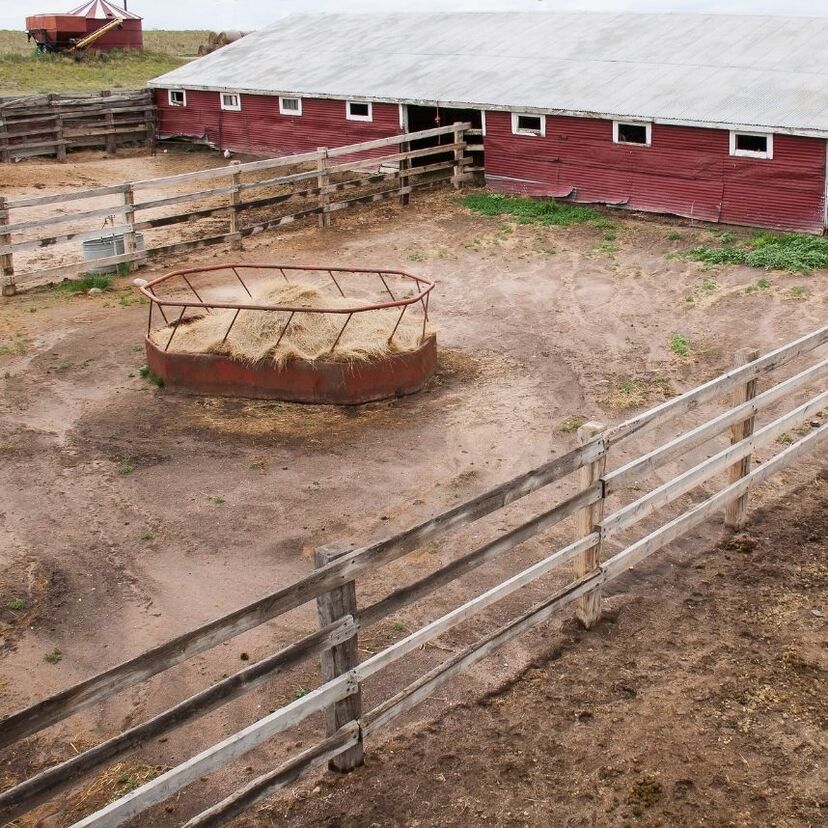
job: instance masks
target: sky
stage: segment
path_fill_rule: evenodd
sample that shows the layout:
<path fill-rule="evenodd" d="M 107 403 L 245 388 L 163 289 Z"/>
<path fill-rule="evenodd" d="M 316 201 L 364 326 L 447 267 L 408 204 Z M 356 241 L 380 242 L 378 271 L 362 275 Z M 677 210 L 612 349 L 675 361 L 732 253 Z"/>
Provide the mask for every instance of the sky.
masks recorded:
<path fill-rule="evenodd" d="M 144 17 L 144 28 L 174 29 L 249 30 L 265 25 L 284 15 L 298 12 L 455 11 L 538 11 L 569 10 L 594 11 L 689 12 L 828 16 L 828 2 L 824 0 L 419 0 L 415 3 L 406 3 L 399 0 L 175 0 L 128 0 L 129 10 Z M 0 0 L 0 29 L 23 29 L 26 15 L 47 12 L 64 12 L 78 5 L 82 0 Z"/>

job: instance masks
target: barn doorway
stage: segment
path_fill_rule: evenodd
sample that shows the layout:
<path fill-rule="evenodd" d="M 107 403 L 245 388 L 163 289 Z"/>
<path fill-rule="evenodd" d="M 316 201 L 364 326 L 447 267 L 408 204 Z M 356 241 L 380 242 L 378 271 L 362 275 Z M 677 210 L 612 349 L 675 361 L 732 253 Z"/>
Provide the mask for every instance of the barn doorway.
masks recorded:
<path fill-rule="evenodd" d="M 412 132 L 450 125 L 456 122 L 470 122 L 473 129 L 482 129 L 482 114 L 480 110 L 472 109 L 447 108 L 436 106 L 407 105 L 405 131 Z M 451 144 L 453 140 L 452 133 L 418 140 L 411 142 L 411 149 L 416 149 Z M 444 155 L 435 155 L 412 159 L 412 166 L 422 166 L 451 158 L 453 154 L 449 151 Z M 471 152 L 474 167 L 483 168 L 483 150 Z M 479 136 L 470 136 L 469 143 L 482 147 L 483 139 Z"/>

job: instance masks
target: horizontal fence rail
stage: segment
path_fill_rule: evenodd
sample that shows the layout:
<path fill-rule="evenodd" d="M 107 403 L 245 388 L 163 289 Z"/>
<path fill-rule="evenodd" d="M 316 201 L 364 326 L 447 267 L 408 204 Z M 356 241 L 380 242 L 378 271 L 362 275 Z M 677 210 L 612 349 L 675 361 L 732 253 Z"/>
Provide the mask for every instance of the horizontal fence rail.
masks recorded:
<path fill-rule="evenodd" d="M 17 96 L 0 98 L 0 162 L 6 163 L 36 156 L 51 155 L 65 161 L 68 151 L 83 148 L 102 148 L 114 154 L 121 145 L 140 143 L 152 148 L 155 140 L 155 108 L 151 90 L 128 90 L 117 92 L 106 91 L 96 94 Z"/>
<path fill-rule="evenodd" d="M 221 680 L 148 719 L 0 793 L 0 815 L 12 820 L 155 736 L 184 725 L 313 656 L 321 657 L 322 684 L 78 822 L 78 826 L 120 825 L 315 714 L 325 713 L 325 736 L 186 822 L 188 826 L 220 825 L 325 761 L 344 771 L 361 763 L 364 741 L 429 697 L 435 690 L 512 639 L 573 603 L 579 618 L 588 627 L 600 618 L 602 587 L 716 513 L 726 509 L 726 525 L 737 529 L 745 519 L 743 505 L 749 490 L 824 445 L 828 437 L 825 357 L 757 394 L 756 379 L 828 343 L 828 325 L 760 357 L 740 354 L 737 368 L 614 427 L 589 422 L 578 431 L 581 446 L 392 537 L 357 549 L 329 547 L 317 551 L 317 569 L 255 602 L 201 626 L 0 720 L 0 745 L 9 746 L 119 692 L 305 603 L 317 601 L 319 628 L 269 656 Z M 577 473 L 576 490 L 500 535 L 360 608 L 356 598 L 355 581 L 417 549 L 559 481 L 571 481 Z M 360 632 L 490 561 L 505 560 L 510 551 L 571 517 L 576 517 L 575 538 L 398 640 L 360 660 L 357 642 Z M 361 687 L 365 681 L 483 612 L 518 594 L 562 567 L 573 569 L 576 578 L 416 678 L 370 710 L 363 713 Z M 728 409 L 607 472 L 611 448 L 722 396 L 731 397 Z M 685 461 L 691 451 L 729 431 L 730 443 L 638 495 L 641 481 L 670 462 Z M 654 528 L 657 513 L 703 485 L 718 489 Z M 799 428 L 802 435 L 752 470 L 748 461 L 758 446 L 769 452 L 781 436 Z M 645 533 L 602 561 L 604 541 L 643 524 Z M 606 500 L 634 485 L 636 498 L 609 511 Z M 773 405 L 787 409 L 756 429 L 753 418 Z M 730 481 L 721 489 L 715 481 L 726 472 Z"/>
<path fill-rule="evenodd" d="M 17 285 L 61 279 L 102 268 L 134 268 L 151 257 L 185 252 L 216 244 L 227 243 L 239 250 L 244 238 L 314 216 L 322 227 L 328 226 L 336 212 L 392 198 L 406 205 L 411 193 L 450 182 L 457 188 L 468 178 L 472 157 L 466 154 L 465 123 L 456 124 L 316 151 L 244 163 L 235 162 L 216 168 L 65 193 L 8 200 L 0 197 L 0 252 L 4 295 L 14 294 Z M 108 242 L 113 252 L 92 260 L 78 260 L 81 244 L 96 240 Z M 170 242 L 153 234 L 164 228 L 186 225 L 186 238 Z M 436 140 L 435 145 L 410 150 L 411 141 Z M 48 251 L 53 265 L 31 256 Z M 89 202 L 93 199 L 113 202 L 104 208 Z M 31 217 L 31 211 L 51 211 L 48 216 Z M 225 229 L 218 229 L 215 222 L 226 222 Z M 451 143 L 438 143 L 445 136 Z M 143 201 L 140 194 L 151 191 Z M 311 169 L 289 171 L 303 166 Z M 285 170 L 268 176 L 269 171 Z"/>

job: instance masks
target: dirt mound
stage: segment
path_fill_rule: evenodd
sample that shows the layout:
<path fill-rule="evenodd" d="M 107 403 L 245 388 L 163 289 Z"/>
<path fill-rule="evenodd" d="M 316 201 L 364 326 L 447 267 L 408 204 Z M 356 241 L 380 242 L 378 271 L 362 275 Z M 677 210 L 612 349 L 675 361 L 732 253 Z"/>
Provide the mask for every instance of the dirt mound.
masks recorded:
<path fill-rule="evenodd" d="M 368 361 L 393 353 L 414 350 L 419 346 L 422 329 L 421 315 L 407 311 L 389 343 L 389 338 L 400 316 L 400 307 L 355 313 L 348 321 L 348 313 L 329 313 L 241 310 L 233 323 L 234 309 L 217 310 L 181 327 L 176 333 L 173 343 L 173 350 L 190 353 L 213 353 L 252 363 L 270 359 L 280 364 L 295 358 L 313 361 L 324 357 L 341 361 Z M 359 305 L 362 301 L 346 297 L 333 297 L 310 285 L 292 283 L 269 288 L 256 294 L 253 301 L 262 305 L 288 305 L 311 308 L 347 308 Z M 151 339 L 162 348 L 166 344 L 171 330 L 167 327 L 153 332 Z"/>

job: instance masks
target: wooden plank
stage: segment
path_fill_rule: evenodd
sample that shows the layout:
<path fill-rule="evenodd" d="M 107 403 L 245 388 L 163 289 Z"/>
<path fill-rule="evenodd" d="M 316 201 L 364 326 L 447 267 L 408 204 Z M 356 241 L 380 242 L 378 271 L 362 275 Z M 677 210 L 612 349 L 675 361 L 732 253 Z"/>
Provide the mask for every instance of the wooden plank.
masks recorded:
<path fill-rule="evenodd" d="M 596 533 L 558 551 L 439 618 L 358 665 L 355 669 L 327 682 L 305 696 L 267 716 L 153 780 L 76 824 L 75 828 L 118 825 L 168 797 L 199 777 L 216 769 L 237 758 L 276 734 L 300 722 L 313 713 L 352 694 L 359 683 L 414 650 L 572 558 L 598 539 Z"/>
<path fill-rule="evenodd" d="M 5 297 L 16 295 L 16 288 L 13 259 L 13 254 L 9 251 L 0 253 L 0 290 Z M 7 199 L 0 195 L 0 248 L 7 248 L 11 238 L 7 228 L 9 220 L 9 212 L 7 208 Z"/>
<path fill-rule="evenodd" d="M 0 747 L 32 734 L 117 692 L 301 605 L 367 572 L 381 567 L 447 532 L 475 521 L 573 472 L 583 464 L 594 461 L 604 450 L 603 441 L 598 441 L 570 451 L 508 481 L 389 538 L 351 552 L 339 559 L 257 600 L 176 637 L 0 720 Z"/>
<path fill-rule="evenodd" d="M 320 626 L 326 627 L 342 618 L 353 618 L 357 615 L 356 583 L 352 580 L 339 587 L 317 597 L 317 608 Z M 327 682 L 347 673 L 358 665 L 359 657 L 357 633 L 356 628 L 351 637 L 320 653 L 320 663 L 323 682 Z M 349 723 L 357 723 L 362 714 L 362 692 L 358 682 L 350 695 L 328 707 L 325 712 L 327 736 L 331 737 Z M 340 772 L 349 772 L 364 763 L 363 743 L 359 740 L 353 747 L 339 754 L 331 761 L 330 768 Z M 347 553 L 347 545 L 330 544 L 315 550 L 315 566 L 322 567 Z"/>
<path fill-rule="evenodd" d="M 229 216 L 230 216 L 230 224 L 229 231 L 231 235 L 237 235 L 239 227 L 239 218 L 240 214 L 239 207 L 241 200 L 240 190 L 241 182 L 241 172 L 237 170 L 233 173 L 232 179 Z M 240 236 L 231 240 L 231 250 L 242 250 L 242 241 Z M 240 166 L 240 162 L 234 161 L 233 163 L 237 169 Z"/>
<path fill-rule="evenodd" d="M 577 471 L 579 488 L 583 490 L 592 487 L 597 483 L 601 489 L 601 497 L 577 513 L 575 539 L 586 537 L 595 532 L 603 517 L 604 504 L 603 487 L 601 479 L 605 469 L 607 455 L 605 453 L 590 464 L 585 465 Z M 576 610 L 576 617 L 586 629 L 591 629 L 601 618 L 601 593 L 599 587 L 579 598 Z M 599 540 L 574 560 L 573 570 L 576 577 L 580 578 L 596 571 L 600 565 L 603 535 L 599 532 Z M 605 424 L 591 420 L 579 427 L 577 433 L 579 444 L 584 446 L 595 439 L 606 430 Z"/>
<path fill-rule="evenodd" d="M 721 433 L 735 423 L 752 416 L 777 401 L 786 397 L 798 389 L 828 374 L 828 358 L 769 389 L 748 402 L 729 410 L 689 431 L 659 448 L 655 449 L 607 474 L 603 478 L 607 495 L 620 491 L 664 465 Z"/>
<path fill-rule="evenodd" d="M 688 412 L 705 403 L 730 392 L 738 385 L 769 372 L 828 342 L 828 324 L 790 343 L 785 344 L 744 366 L 733 369 L 705 383 L 609 429 L 607 435 L 608 446 L 613 445 L 634 435 L 644 433 L 656 426 Z"/>
<path fill-rule="evenodd" d="M 79 242 L 124 232 L 128 232 L 133 229 L 132 225 L 126 225 L 108 226 L 89 231 L 74 232 L 57 236 L 47 237 L 24 241 L 15 242 L 11 244 L 0 245 L 0 255 L 14 251 L 20 252 L 28 250 L 38 250 L 72 241 Z M 92 267 L 92 262 L 86 261 L 88 267 Z"/>
<path fill-rule="evenodd" d="M 103 217 L 111 215 L 121 215 L 127 211 L 126 207 L 119 205 L 109 207 L 46 218 L 17 223 L 9 226 L 8 230 L 12 233 L 19 233 L 30 230 L 77 222 L 86 219 Z"/>
<path fill-rule="evenodd" d="M 394 136 L 331 149 L 329 155 L 333 157 L 358 153 L 399 143 L 404 138 L 411 140 L 452 132 L 454 127 L 450 126 L 410 133 L 404 136 Z M 10 208 L 53 204 L 123 192 L 127 185 L 123 184 L 110 187 L 101 187 L 72 193 L 21 199 L 9 203 Z M 226 166 L 212 169 L 132 182 L 133 190 L 156 188 L 188 181 L 204 180 L 228 175 L 233 172 Z M 316 161 L 316 152 L 311 152 L 240 164 L 240 171 L 246 173 L 283 166 Z"/>
<path fill-rule="evenodd" d="M 90 198 L 96 198 L 107 195 L 120 194 L 126 191 L 128 183 L 105 186 L 82 191 L 17 199 L 9 203 L 10 209 L 61 203 Z"/>
<path fill-rule="evenodd" d="M 394 719 L 414 708 L 455 676 L 469 668 L 523 632 L 547 620 L 554 614 L 599 585 L 604 577 L 600 570 L 557 591 L 521 615 L 465 648 L 452 657 L 417 679 L 397 694 L 368 712 L 364 718 L 363 732 L 366 736 L 381 730 Z"/>
<path fill-rule="evenodd" d="M 328 187 L 330 182 L 328 152 L 327 147 L 319 147 L 317 150 L 318 154 L 317 165 L 317 188 L 319 192 L 319 205 L 320 211 L 318 217 L 318 227 L 323 228 L 328 227 L 331 222 L 331 217 L 327 209 L 330 202 Z"/>
<path fill-rule="evenodd" d="M 349 694 L 355 680 L 350 673 L 325 684 L 221 741 L 183 763 L 74 824 L 73 828 L 100 828 L 120 825 L 152 806 L 166 799 L 200 777 L 210 773 L 237 758 L 281 732 L 298 724 L 310 715 Z"/>
<path fill-rule="evenodd" d="M 822 426 L 750 472 L 747 476 L 728 486 L 710 498 L 698 504 L 606 561 L 602 566 L 607 581 L 617 577 L 653 553 L 704 521 L 711 515 L 720 511 L 747 491 L 751 486 L 764 481 L 797 459 L 812 451 L 828 437 L 828 427 Z"/>
<path fill-rule="evenodd" d="M 600 534 L 595 532 L 590 535 L 569 544 L 468 601 L 365 660 L 353 672 L 359 680 L 363 681 L 403 657 L 509 595 L 571 560 L 597 542 Z"/>
<path fill-rule="evenodd" d="M 642 497 L 623 507 L 601 522 L 601 533 L 605 539 L 633 525 L 729 467 L 732 463 L 750 455 L 756 447 L 770 443 L 787 430 L 820 411 L 828 402 L 828 391 L 825 391 L 783 416 L 773 421 L 740 442 L 732 445 L 661 485 Z"/>
<path fill-rule="evenodd" d="M 747 492 L 726 508 L 725 525 L 733 529 L 738 529 L 743 523 L 745 519 L 748 497 Z M 732 396 L 732 405 L 737 406 L 755 398 L 758 390 L 758 379 L 754 378 L 734 390 Z M 731 426 L 731 445 L 735 444 L 752 435 L 754 430 L 755 418 L 751 415 L 746 419 Z M 729 481 L 731 484 L 749 473 L 751 462 L 751 455 L 747 454 L 728 469 Z M 744 348 L 737 351 L 735 361 L 736 367 L 741 366 L 753 361 L 760 357 L 757 349 Z"/>
<path fill-rule="evenodd" d="M 273 678 L 287 669 L 328 648 L 352 637 L 356 629 L 356 622 L 352 616 L 346 616 L 302 638 L 274 654 L 251 665 L 187 698 L 165 711 L 55 766 L 46 769 L 0 794 L 0 812 L 4 820 L 11 821 L 74 784 L 77 779 L 96 768 L 121 756 L 155 736 L 166 733 L 188 721 L 201 716 Z"/>
<path fill-rule="evenodd" d="M 182 828 L 205 828 L 223 825 L 246 810 L 259 801 L 296 780 L 313 767 L 330 761 L 360 742 L 361 734 L 359 725 L 355 722 L 350 722 L 335 733 L 316 745 L 305 750 L 271 771 L 252 780 L 230 796 L 186 822 Z"/>
<path fill-rule="evenodd" d="M 580 510 L 600 500 L 602 491 L 601 482 L 595 482 L 590 486 L 500 537 L 458 558 L 436 571 L 409 585 L 400 588 L 358 612 L 360 626 L 366 627 L 380 620 L 451 582 L 560 522 Z"/>

